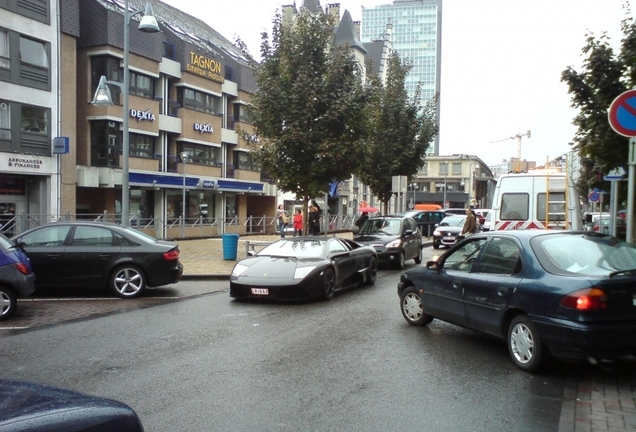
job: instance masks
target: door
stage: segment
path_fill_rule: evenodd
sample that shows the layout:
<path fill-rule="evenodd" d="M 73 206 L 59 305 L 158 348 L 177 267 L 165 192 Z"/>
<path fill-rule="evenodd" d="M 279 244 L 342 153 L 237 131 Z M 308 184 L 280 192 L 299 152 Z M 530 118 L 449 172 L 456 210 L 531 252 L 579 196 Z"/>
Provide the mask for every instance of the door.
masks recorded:
<path fill-rule="evenodd" d="M 522 268 L 520 248 L 513 240 L 502 238 L 492 238 L 490 242 L 486 245 L 485 249 L 473 271 L 463 281 L 466 322 L 473 329 L 498 336 L 502 336 L 501 319 L 514 290 L 521 280 L 520 276 Z"/>
<path fill-rule="evenodd" d="M 114 241 L 112 233 L 109 229 L 101 227 L 77 225 L 74 232 L 66 248 L 63 261 L 64 266 L 69 270 L 65 278 L 65 284 L 75 286 L 104 286 L 109 275 L 110 264 L 120 252 L 120 246 Z"/>
<path fill-rule="evenodd" d="M 71 225 L 51 225 L 35 230 L 18 237 L 17 241 L 24 243 L 24 249 L 31 262 L 34 273 L 36 275 L 35 286 L 62 286 L 66 272 L 71 270 L 64 267 L 63 257 L 66 246 L 66 240 L 71 229 Z"/>
<path fill-rule="evenodd" d="M 486 240 L 482 238 L 469 241 L 460 248 L 454 251 L 441 263 L 442 269 L 438 271 L 439 279 L 423 281 L 424 286 L 426 287 L 424 295 L 427 312 L 440 319 L 461 325 L 466 325 L 465 313 L 463 302 L 463 288 L 465 281 L 469 276 L 472 269 Z"/>
<path fill-rule="evenodd" d="M 336 269 L 336 288 L 344 287 L 351 284 L 357 268 L 357 255 L 353 254 L 340 240 L 333 238 L 328 243 L 328 253 L 331 260 L 334 264 Z"/>

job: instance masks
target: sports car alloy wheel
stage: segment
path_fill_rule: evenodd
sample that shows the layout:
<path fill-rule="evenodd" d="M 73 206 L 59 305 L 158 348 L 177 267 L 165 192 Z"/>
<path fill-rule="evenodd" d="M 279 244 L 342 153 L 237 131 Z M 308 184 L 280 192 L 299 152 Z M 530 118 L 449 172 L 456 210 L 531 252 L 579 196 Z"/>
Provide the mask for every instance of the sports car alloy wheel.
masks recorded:
<path fill-rule="evenodd" d="M 17 304 L 17 299 L 12 291 L 5 287 L 0 287 L 0 321 L 7 319 L 12 315 L 16 308 Z"/>
<path fill-rule="evenodd" d="M 335 274 L 333 268 L 327 268 L 323 274 L 323 288 L 322 295 L 325 300 L 329 300 L 333 298 L 335 291 Z"/>
<path fill-rule="evenodd" d="M 127 265 L 119 268 L 114 271 L 111 277 L 110 286 L 111 291 L 116 295 L 122 298 L 134 298 L 139 296 L 144 291 L 146 284 L 145 278 L 140 269 L 135 266 Z"/>
<path fill-rule="evenodd" d="M 508 337 L 508 346 L 510 355 L 516 366 L 525 371 L 536 371 L 541 368 L 543 361 L 543 348 L 536 328 L 532 321 L 525 315 L 519 315 L 513 319 L 509 326 Z"/>
<path fill-rule="evenodd" d="M 429 324 L 434 319 L 424 312 L 422 304 L 421 298 L 415 287 L 407 287 L 402 293 L 400 297 L 401 303 L 401 309 L 403 316 L 409 324 L 421 326 Z"/>
<path fill-rule="evenodd" d="M 367 278 L 366 282 L 368 285 L 372 285 L 376 282 L 377 278 L 377 272 L 378 268 L 377 259 L 373 256 L 370 261 L 369 266 L 367 272 Z"/>

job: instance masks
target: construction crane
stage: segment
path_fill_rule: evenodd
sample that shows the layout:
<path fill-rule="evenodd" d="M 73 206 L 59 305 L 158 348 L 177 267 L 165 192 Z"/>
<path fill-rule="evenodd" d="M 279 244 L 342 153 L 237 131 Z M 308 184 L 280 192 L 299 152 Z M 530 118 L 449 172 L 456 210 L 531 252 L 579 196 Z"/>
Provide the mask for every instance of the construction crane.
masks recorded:
<path fill-rule="evenodd" d="M 521 141 L 522 137 L 526 136 L 528 138 L 532 137 L 531 136 L 531 132 L 529 129 L 526 133 L 522 134 L 519 132 L 515 135 L 490 142 L 490 143 L 494 143 L 504 141 L 517 139 L 517 163 L 516 172 L 520 172 L 521 149 Z"/>

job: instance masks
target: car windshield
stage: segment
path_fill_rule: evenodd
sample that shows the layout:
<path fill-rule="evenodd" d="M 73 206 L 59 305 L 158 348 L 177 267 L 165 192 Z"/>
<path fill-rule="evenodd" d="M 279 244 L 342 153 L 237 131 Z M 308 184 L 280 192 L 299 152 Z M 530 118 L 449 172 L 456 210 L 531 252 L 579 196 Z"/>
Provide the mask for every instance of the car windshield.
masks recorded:
<path fill-rule="evenodd" d="M 563 272 L 572 273 L 583 276 L 594 276 L 609 275 L 613 272 L 636 269 L 636 247 L 613 237 L 582 235 L 564 235 L 538 236 L 530 242 L 541 264 L 547 271 L 559 273 Z"/>
<path fill-rule="evenodd" d="M 445 226 L 456 227 L 463 226 L 463 225 L 465 221 L 465 217 L 453 216 L 447 216 L 449 217 L 445 217 L 440 223 L 439 226 Z"/>
<path fill-rule="evenodd" d="M 1 246 L 6 249 L 9 249 L 13 247 L 14 245 L 14 243 L 5 236 L 6 235 L 0 234 L 0 246 Z"/>
<path fill-rule="evenodd" d="M 262 256 L 290 257 L 305 258 L 317 258 L 322 256 L 324 248 L 326 242 L 323 240 L 288 240 L 280 240 L 266 247 L 255 255 Z"/>
<path fill-rule="evenodd" d="M 402 232 L 400 232 L 401 220 L 399 219 L 380 218 L 376 219 L 370 219 L 366 221 L 362 227 L 359 232 L 360 235 L 371 234 L 398 235 Z"/>

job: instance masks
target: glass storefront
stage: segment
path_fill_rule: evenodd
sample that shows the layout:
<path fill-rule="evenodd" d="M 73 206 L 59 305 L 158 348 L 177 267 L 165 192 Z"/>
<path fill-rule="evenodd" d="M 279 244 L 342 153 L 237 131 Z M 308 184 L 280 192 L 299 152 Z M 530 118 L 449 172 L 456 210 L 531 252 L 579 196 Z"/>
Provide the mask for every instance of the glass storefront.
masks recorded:
<path fill-rule="evenodd" d="M 185 217 L 187 221 L 193 223 L 202 218 L 204 223 L 210 222 L 214 219 L 215 209 L 215 193 L 210 191 L 192 190 L 186 190 L 186 200 Z M 169 223 L 171 223 L 178 219 L 183 213 L 183 190 L 171 189 L 166 191 L 166 201 L 167 205 L 166 212 L 166 216 Z"/>

